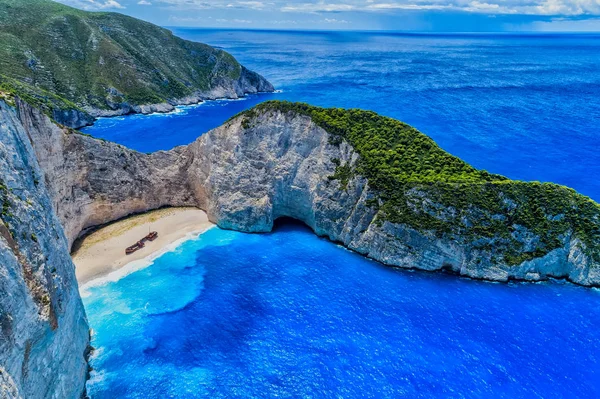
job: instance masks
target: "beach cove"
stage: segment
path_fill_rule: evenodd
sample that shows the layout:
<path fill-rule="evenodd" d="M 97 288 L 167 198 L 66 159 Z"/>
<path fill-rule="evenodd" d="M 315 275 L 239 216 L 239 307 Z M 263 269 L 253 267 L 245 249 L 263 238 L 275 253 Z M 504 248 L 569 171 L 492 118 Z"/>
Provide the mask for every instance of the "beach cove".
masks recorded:
<path fill-rule="evenodd" d="M 81 288 L 101 282 L 114 273 L 123 275 L 122 269 L 128 269 L 128 265 L 135 263 L 141 268 L 140 262 L 148 264 L 152 259 L 189 238 L 194 237 L 214 226 L 208 219 L 204 211 L 194 208 L 166 208 L 128 217 L 102 227 L 87 235 L 76 243 L 72 255 L 76 270 L 76 276 Z M 129 255 L 125 255 L 125 248 L 135 243 L 147 235 L 151 231 L 155 231 L 159 234 L 157 239 L 148 243 L 145 247 Z"/>

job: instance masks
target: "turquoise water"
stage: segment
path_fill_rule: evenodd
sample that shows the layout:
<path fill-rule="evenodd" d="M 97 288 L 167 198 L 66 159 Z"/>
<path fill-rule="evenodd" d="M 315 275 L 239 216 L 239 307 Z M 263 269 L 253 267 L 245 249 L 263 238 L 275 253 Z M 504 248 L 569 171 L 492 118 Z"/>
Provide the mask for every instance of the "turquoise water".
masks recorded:
<path fill-rule="evenodd" d="M 182 111 L 178 116 L 137 117 L 102 120 L 84 131 L 145 152 L 166 149 L 194 141 L 199 135 L 221 124 L 236 113 L 267 99 L 282 99 L 307 102 L 319 106 L 364 108 L 405 121 L 435 139 L 444 149 L 478 167 L 516 179 L 550 181 L 570 186 L 600 202 L 600 152 L 597 147 L 600 128 L 600 35 L 415 35 L 383 33 L 238 31 L 176 29 L 175 33 L 185 38 L 205 42 L 226 49 L 247 66 L 268 78 L 283 93 L 254 96 L 244 101 L 209 103 Z"/>
<path fill-rule="evenodd" d="M 287 223 L 278 227 L 274 234 L 252 235 L 214 229 L 157 259 L 150 267 L 129 275 L 115 283 L 90 289 L 84 301 L 94 333 L 95 354 L 91 365 L 95 368 L 88 386 L 92 399 L 111 398 L 391 398 L 401 397 L 506 398 L 600 397 L 600 312 L 598 291 L 565 284 L 498 284 L 479 282 L 446 275 L 394 270 L 368 260 L 317 237 L 301 225 Z"/>

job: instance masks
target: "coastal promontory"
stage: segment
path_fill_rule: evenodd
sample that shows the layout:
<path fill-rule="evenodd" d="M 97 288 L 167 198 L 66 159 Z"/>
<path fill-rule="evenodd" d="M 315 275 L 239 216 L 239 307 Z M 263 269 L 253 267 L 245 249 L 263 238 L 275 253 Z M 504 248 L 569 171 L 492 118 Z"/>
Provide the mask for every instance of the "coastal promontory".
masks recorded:
<path fill-rule="evenodd" d="M 429 270 L 448 270 L 469 277 L 500 281 L 515 279 L 537 281 L 555 277 L 590 286 L 600 285 L 599 263 L 600 205 L 566 187 L 549 183 L 516 181 L 475 168 L 442 150 L 433 140 L 406 124 L 368 111 L 320 108 L 298 103 L 267 102 L 241 114 L 206 134 L 190 145 L 150 154 L 143 154 L 54 125 L 42 114 L 22 103 L 19 112 L 37 153 L 57 212 L 70 243 L 84 230 L 128 215 L 166 206 L 194 206 L 206 210 L 211 221 L 224 228 L 250 232 L 269 232 L 277 218 L 290 217 L 304 222 L 315 232 L 362 254 L 391 266 Z"/>
<path fill-rule="evenodd" d="M 27 98 L 41 107 L 58 122 L 74 128 L 91 123 L 94 117 L 136 113 L 166 112 L 173 110 L 174 105 L 197 103 L 206 99 L 225 98 L 238 98 L 250 93 L 274 91 L 273 86 L 263 77 L 239 64 L 234 57 L 225 51 L 205 44 L 183 40 L 168 30 L 149 23 L 117 13 L 105 12 L 87 12 L 48 0 L 0 0 L 0 91 L 17 91 L 22 98 Z"/>

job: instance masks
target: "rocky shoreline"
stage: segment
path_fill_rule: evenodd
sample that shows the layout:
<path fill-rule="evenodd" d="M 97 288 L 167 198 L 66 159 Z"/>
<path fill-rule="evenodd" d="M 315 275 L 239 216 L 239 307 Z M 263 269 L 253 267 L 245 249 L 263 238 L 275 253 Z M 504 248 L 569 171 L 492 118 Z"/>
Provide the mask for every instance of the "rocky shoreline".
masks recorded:
<path fill-rule="evenodd" d="M 115 107 L 116 109 L 108 110 L 93 108 L 84 108 L 84 110 L 94 117 L 106 117 L 119 116 L 129 114 L 140 114 L 163 113 L 173 112 L 175 106 L 199 104 L 205 101 L 223 99 L 237 99 L 245 97 L 247 94 L 270 93 L 275 91 L 273 85 L 261 76 L 249 70 L 242 66 L 242 72 L 240 78 L 234 82 L 224 82 L 219 86 L 214 88 L 209 91 L 199 91 L 182 98 L 170 99 L 166 102 L 154 104 L 139 105 L 126 103 L 114 104 L 109 104 L 110 108 Z"/>
<path fill-rule="evenodd" d="M 574 234 L 560 235 L 560 245 L 546 253 L 515 265 L 503 261 L 493 249 L 494 238 L 471 242 L 458 236 L 438 236 L 435 232 L 379 219 L 378 210 L 371 205 L 377 196 L 366 178 L 356 174 L 345 183 L 333 178 L 340 164 L 356 163 L 359 156 L 347 142 L 333 144 L 331 135 L 306 116 L 275 111 L 258 112 L 250 121 L 242 115 L 207 133 L 190 145 L 150 154 L 141 154 L 116 144 L 104 142 L 82 135 L 64 132 L 27 105 L 21 104 L 19 113 L 30 136 L 46 178 L 50 193 L 70 244 L 86 229 L 132 214 L 168 206 L 192 206 L 205 210 L 210 220 L 223 228 L 247 232 L 270 232 L 277 218 L 289 217 L 302 221 L 315 232 L 361 254 L 390 266 L 428 270 L 448 270 L 463 276 L 494 281 L 524 280 L 537 281 L 553 278 L 564 278 L 585 286 L 600 286 L 600 268 L 589 255 L 584 243 Z M 518 227 L 512 240 L 527 247 L 534 245 L 539 238 L 532 232 Z"/>
<path fill-rule="evenodd" d="M 90 107 L 84 107 L 80 110 L 53 110 L 53 119 L 59 123 L 73 129 L 79 129 L 86 126 L 91 126 L 98 117 L 114 117 L 133 114 L 169 113 L 174 111 L 176 106 L 194 105 L 209 101 L 224 99 L 234 100 L 243 98 L 250 94 L 271 93 L 275 91 L 273 85 L 261 76 L 249 70 L 242 66 L 242 73 L 240 79 L 234 82 L 226 82 L 221 86 L 214 88 L 208 92 L 200 91 L 185 97 L 172 99 L 162 103 L 138 105 L 126 103 L 107 103 L 110 109 L 102 109 Z"/>

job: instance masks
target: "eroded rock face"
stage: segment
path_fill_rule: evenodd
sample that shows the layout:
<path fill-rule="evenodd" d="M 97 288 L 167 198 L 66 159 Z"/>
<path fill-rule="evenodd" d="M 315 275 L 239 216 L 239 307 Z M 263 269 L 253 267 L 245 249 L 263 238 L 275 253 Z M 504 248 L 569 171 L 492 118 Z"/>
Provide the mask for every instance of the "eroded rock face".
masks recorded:
<path fill-rule="evenodd" d="M 55 213 L 31 143 L 14 110 L 0 100 L 0 262 L 0 398 L 78 398 L 83 394 L 87 371 L 86 351 L 89 343 L 89 331 L 74 272 L 74 267 L 69 255 L 68 244 L 59 220 Z"/>
<path fill-rule="evenodd" d="M 327 237 L 357 252 L 391 266 L 429 270 L 449 270 L 465 276 L 496 281 L 515 279 L 538 281 L 551 277 L 564 278 L 583 285 L 600 285 L 599 265 L 594 264 L 586 254 L 580 241 L 569 236 L 563 237 L 563 247 L 555 250 L 542 257 L 514 266 L 495 260 L 493 254 L 456 238 L 439 238 L 432 232 L 418 231 L 405 225 L 376 220 L 376 211 L 368 204 L 375 196 L 365 179 L 359 176 L 352 178 L 344 189 L 338 180 L 331 180 L 336 168 L 335 158 L 342 164 L 354 163 L 358 156 L 348 144 L 332 145 L 328 133 L 313 123 L 309 117 L 270 111 L 253 119 L 249 122 L 240 117 L 202 137 L 189 147 L 194 161 L 189 178 L 201 188 L 197 191 L 198 205 L 207 210 L 210 220 L 225 228 L 250 232 L 266 232 L 271 230 L 276 219 L 285 216 L 303 221 L 319 235 Z M 526 243 L 537 238 L 525 231 L 519 239 Z"/>
<path fill-rule="evenodd" d="M 266 232 L 271 230 L 275 219 L 286 216 L 303 221 L 317 233 L 387 265 L 428 270 L 451 270 L 464 276 L 499 281 L 514 279 L 537 281 L 550 277 L 565 278 L 583 285 L 600 285 L 599 267 L 586 255 L 584 246 L 580 241 L 568 235 L 562 238 L 563 246 L 542 257 L 515 266 L 504 264 L 487 251 L 460 238 L 440 238 L 431 232 L 416 230 L 407 226 L 376 219 L 376 212 L 368 203 L 376 197 L 363 177 L 354 176 L 344 188 L 339 181 L 331 178 L 335 172 L 337 159 L 343 164 L 355 162 L 358 156 L 347 143 L 333 144 L 329 134 L 306 116 L 270 110 L 247 121 L 243 115 L 204 135 L 188 146 L 148 155 L 135 152 L 115 144 L 102 142 L 79 134 L 68 134 L 50 124 L 42 129 L 45 133 L 36 132 L 35 126 L 41 126 L 45 117 L 23 105 L 21 115 L 32 136 L 56 209 L 71 244 L 83 229 L 134 213 L 165 206 L 196 206 L 207 211 L 209 218 L 223 228 L 249 232 Z M 515 237 L 526 245 L 538 239 L 531 232 L 522 231 Z"/>
<path fill-rule="evenodd" d="M 73 111 L 69 114 L 65 110 L 65 115 L 57 115 L 60 119 L 54 118 L 65 125 L 74 128 L 82 127 L 92 123 L 94 117 L 106 117 L 130 114 L 133 113 L 144 114 L 157 113 L 164 113 L 173 111 L 177 105 L 188 105 L 201 103 L 206 100 L 225 99 L 238 99 L 243 97 L 248 94 L 264 93 L 275 91 L 274 86 L 263 77 L 255 72 L 249 70 L 242 65 L 240 76 L 237 80 L 227 79 L 223 79 L 214 82 L 214 87 L 207 91 L 197 91 L 185 97 L 169 99 L 168 102 L 153 104 L 137 105 L 124 102 L 109 104 L 111 109 L 103 109 L 91 107 L 83 107 L 88 114 L 87 115 Z"/>
<path fill-rule="evenodd" d="M 50 193 L 55 211 L 62 223 L 70 247 L 79 234 L 87 228 L 100 225 L 128 215 L 166 206 L 178 206 L 197 205 L 189 186 L 187 177 L 188 153 L 184 148 L 178 148 L 169 152 L 159 152 L 149 155 L 133 151 L 116 144 L 99 140 L 61 128 L 51 122 L 45 115 L 19 101 L 18 106 L 20 119 L 25 130 L 31 138 L 38 159 L 44 171 L 44 178 Z"/>

